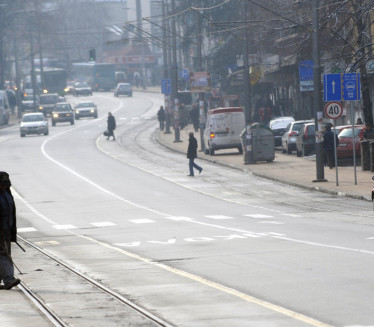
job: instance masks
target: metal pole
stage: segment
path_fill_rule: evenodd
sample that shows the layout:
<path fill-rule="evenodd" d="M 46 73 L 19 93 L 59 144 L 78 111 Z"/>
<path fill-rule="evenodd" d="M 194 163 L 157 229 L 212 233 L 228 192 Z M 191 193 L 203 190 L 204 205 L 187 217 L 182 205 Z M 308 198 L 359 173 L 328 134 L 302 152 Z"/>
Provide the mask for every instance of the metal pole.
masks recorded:
<path fill-rule="evenodd" d="M 352 134 L 353 140 L 352 138 L 353 146 L 353 151 L 354 169 L 354 175 L 355 185 L 357 185 L 357 177 L 356 160 L 356 153 L 355 146 L 356 142 L 355 137 L 355 131 L 354 127 L 355 123 L 355 109 L 352 110 L 352 106 L 351 105 L 352 119 Z"/>
<path fill-rule="evenodd" d="M 244 65 L 243 85 L 244 97 L 244 101 L 245 115 L 246 125 L 250 123 L 251 123 L 251 116 L 250 93 L 250 76 L 249 72 L 248 51 L 248 39 L 247 20 L 248 2 L 244 0 L 244 18 L 245 28 L 243 29 L 244 37 L 243 61 Z"/>
<path fill-rule="evenodd" d="M 334 130 L 333 134 L 334 138 L 334 154 L 335 162 L 336 178 L 336 186 L 339 186 L 338 177 L 338 169 L 337 152 L 336 136 L 335 132 L 336 126 L 336 121 L 335 119 L 333 120 L 334 124 Z"/>
<path fill-rule="evenodd" d="M 166 21 L 165 19 L 166 15 L 166 11 L 165 0 L 162 0 L 162 15 L 163 19 L 162 22 L 162 26 L 163 52 L 163 73 L 164 79 L 169 79 L 168 60 L 168 50 L 166 44 L 167 44 L 166 35 Z M 169 100 L 171 96 L 165 95 L 164 100 L 165 111 L 166 115 L 165 134 L 170 134 L 170 112 L 169 108 L 170 102 Z"/>
<path fill-rule="evenodd" d="M 178 106 L 178 83 L 177 60 L 176 37 L 176 29 L 175 6 L 175 0 L 171 1 L 172 6 L 171 10 L 173 14 L 172 23 L 172 42 L 173 54 L 172 52 L 173 57 L 172 76 L 172 92 L 173 98 L 171 103 L 174 107 L 174 120 L 175 138 L 174 142 L 181 142 L 180 137 L 180 120 Z"/>
<path fill-rule="evenodd" d="M 314 111 L 315 117 L 316 139 L 316 172 L 317 178 L 313 182 L 324 182 L 328 181 L 324 178 L 323 155 L 323 144 L 321 135 L 322 133 L 322 127 L 320 123 L 322 119 L 321 102 L 321 79 L 320 64 L 319 41 L 319 0 L 312 0 L 313 22 L 313 58 L 314 94 Z"/>

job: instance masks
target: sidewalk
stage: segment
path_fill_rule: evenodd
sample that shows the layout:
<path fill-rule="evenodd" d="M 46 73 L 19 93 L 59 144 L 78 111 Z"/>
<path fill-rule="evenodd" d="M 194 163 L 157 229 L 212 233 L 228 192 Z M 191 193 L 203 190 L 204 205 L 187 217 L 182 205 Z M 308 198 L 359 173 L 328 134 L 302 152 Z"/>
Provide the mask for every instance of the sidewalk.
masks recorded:
<path fill-rule="evenodd" d="M 198 157 L 197 162 L 203 160 L 245 171 L 254 175 L 295 186 L 336 195 L 371 201 L 371 190 L 374 185 L 372 178 L 374 172 L 366 171 L 362 171 L 360 166 L 356 166 L 357 182 L 355 186 L 354 166 L 338 167 L 338 187 L 336 184 L 336 171 L 325 166 L 324 173 L 327 182 L 312 182 L 317 178 L 315 157 L 297 157 L 295 153 L 291 155 L 283 154 L 280 150 L 276 150 L 274 162 L 258 162 L 255 164 L 245 164 L 243 158 L 236 149 L 228 150 L 217 151 L 214 156 L 205 155 L 202 151 L 198 151 Z M 180 131 L 180 138 L 181 142 L 174 142 L 175 138 L 173 127 L 170 135 L 158 130 L 156 132 L 156 140 L 163 145 L 171 149 L 186 154 L 188 143 L 188 133 L 194 129 L 191 124 Z M 200 131 L 194 135 L 197 138 L 200 150 Z"/>

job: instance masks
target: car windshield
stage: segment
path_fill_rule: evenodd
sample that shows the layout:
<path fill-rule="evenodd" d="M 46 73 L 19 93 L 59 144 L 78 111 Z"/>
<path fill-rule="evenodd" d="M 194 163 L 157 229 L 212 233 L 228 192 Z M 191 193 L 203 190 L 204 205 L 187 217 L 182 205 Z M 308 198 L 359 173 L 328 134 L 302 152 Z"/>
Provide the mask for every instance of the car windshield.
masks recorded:
<path fill-rule="evenodd" d="M 124 85 L 119 85 L 119 88 L 122 89 L 130 89 L 130 85 L 128 85 L 122 84 Z"/>
<path fill-rule="evenodd" d="M 352 128 L 345 128 L 347 129 L 343 129 L 339 134 L 339 138 L 352 138 L 353 132 Z M 362 129 L 355 129 L 354 132 L 356 138 L 359 134 L 361 130 Z"/>
<path fill-rule="evenodd" d="M 292 131 L 297 131 L 295 132 L 299 131 L 304 123 L 296 123 L 298 124 L 293 124 L 292 129 Z"/>
<path fill-rule="evenodd" d="M 28 95 L 24 97 L 23 100 L 24 101 L 33 101 L 33 95 Z"/>
<path fill-rule="evenodd" d="M 57 103 L 59 99 L 58 95 L 42 95 L 44 96 L 40 96 L 40 104 L 52 104 Z"/>
<path fill-rule="evenodd" d="M 23 123 L 24 122 L 29 122 L 44 121 L 44 116 L 42 115 L 27 115 L 22 118 Z"/>
<path fill-rule="evenodd" d="M 292 120 L 287 120 L 284 119 L 280 120 L 275 120 L 270 122 L 270 127 L 271 129 L 275 129 L 286 128 L 288 125 Z"/>
<path fill-rule="evenodd" d="M 82 103 L 78 103 L 76 107 L 77 108 L 87 108 L 96 106 L 93 104 L 95 103 L 89 102 L 84 102 Z"/>
<path fill-rule="evenodd" d="M 71 110 L 70 105 L 66 104 L 62 105 L 59 105 L 55 107 L 54 111 L 69 111 Z"/>
<path fill-rule="evenodd" d="M 85 87 L 89 87 L 89 85 L 85 82 L 81 83 L 77 83 L 76 86 L 76 87 L 80 88 Z"/>

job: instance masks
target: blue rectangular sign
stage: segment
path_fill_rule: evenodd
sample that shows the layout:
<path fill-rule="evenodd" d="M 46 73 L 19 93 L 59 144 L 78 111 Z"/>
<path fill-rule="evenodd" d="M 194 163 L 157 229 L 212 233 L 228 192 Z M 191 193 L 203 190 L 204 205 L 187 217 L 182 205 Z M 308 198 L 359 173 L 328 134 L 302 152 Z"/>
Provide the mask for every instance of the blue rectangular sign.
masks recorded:
<path fill-rule="evenodd" d="M 342 74 L 324 74 L 324 102 L 337 101 L 356 101 L 361 99 L 360 80 L 360 73 L 346 73 Z"/>
<path fill-rule="evenodd" d="M 163 79 L 161 85 L 161 93 L 166 95 L 170 95 L 172 93 L 171 80 L 169 79 Z"/>

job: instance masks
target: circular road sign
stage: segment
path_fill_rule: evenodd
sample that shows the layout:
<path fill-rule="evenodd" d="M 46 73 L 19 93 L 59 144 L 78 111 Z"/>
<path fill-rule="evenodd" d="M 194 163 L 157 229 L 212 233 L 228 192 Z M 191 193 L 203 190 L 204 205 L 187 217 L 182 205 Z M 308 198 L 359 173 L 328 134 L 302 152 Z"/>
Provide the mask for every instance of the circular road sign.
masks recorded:
<path fill-rule="evenodd" d="M 341 103 L 337 102 L 330 102 L 326 104 L 325 109 L 325 113 L 328 118 L 332 119 L 336 119 L 340 117 L 342 115 L 343 111 L 343 107 Z"/>

